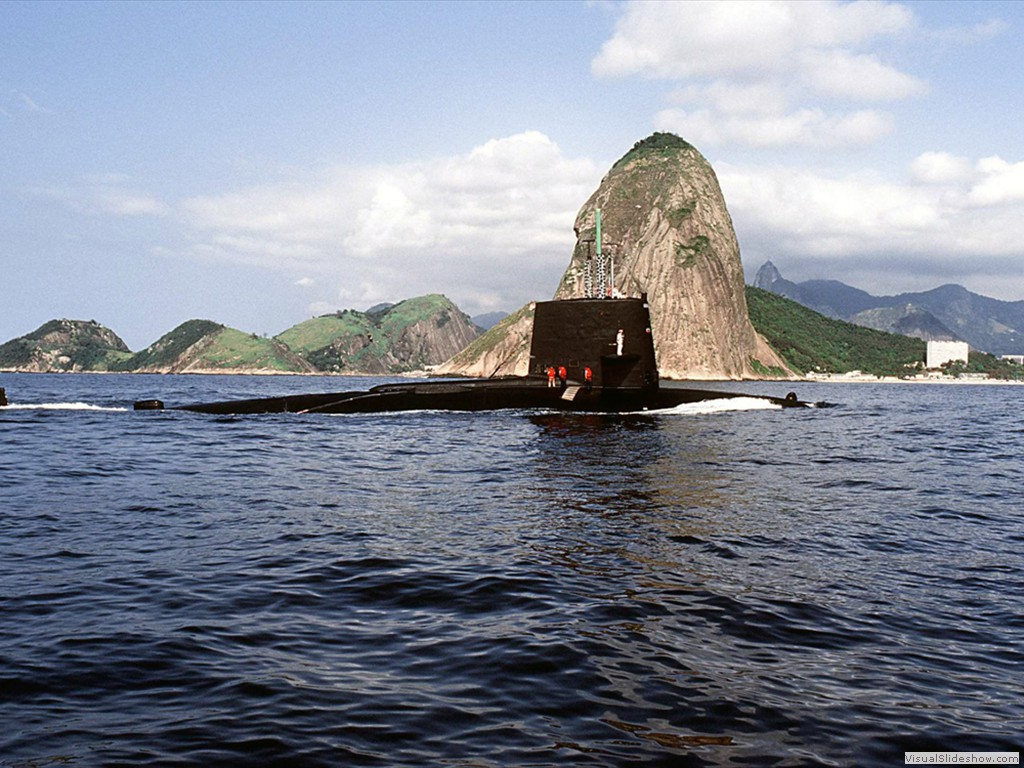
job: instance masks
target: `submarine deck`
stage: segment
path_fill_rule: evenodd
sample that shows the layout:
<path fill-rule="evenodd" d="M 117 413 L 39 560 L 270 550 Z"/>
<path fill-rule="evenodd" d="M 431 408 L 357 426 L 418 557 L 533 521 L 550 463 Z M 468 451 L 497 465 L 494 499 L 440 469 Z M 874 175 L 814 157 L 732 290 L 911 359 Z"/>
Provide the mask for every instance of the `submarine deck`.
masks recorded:
<path fill-rule="evenodd" d="M 678 387 L 616 388 L 589 387 L 581 382 L 570 380 L 552 387 L 544 376 L 529 376 L 477 380 L 467 379 L 386 384 L 365 390 L 296 395 L 173 406 L 168 409 L 214 414 L 307 413 L 337 414 L 421 410 L 475 411 L 499 409 L 545 409 L 573 411 L 628 412 L 670 408 L 681 404 L 724 398 L 751 397 L 744 393 Z M 784 398 L 761 397 L 782 407 L 807 406 L 791 394 Z M 143 400 L 135 403 L 135 410 L 162 410 L 165 404 L 158 400 Z"/>

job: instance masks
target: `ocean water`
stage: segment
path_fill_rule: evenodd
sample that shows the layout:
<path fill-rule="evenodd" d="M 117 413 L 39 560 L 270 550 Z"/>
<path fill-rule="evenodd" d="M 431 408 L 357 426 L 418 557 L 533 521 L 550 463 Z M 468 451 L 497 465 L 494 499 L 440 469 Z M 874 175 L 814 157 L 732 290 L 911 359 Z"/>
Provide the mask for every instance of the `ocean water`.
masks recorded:
<path fill-rule="evenodd" d="M 902 765 L 904 750 L 1020 750 L 1024 742 L 1024 430 L 1024 387 L 845 384 L 727 384 L 749 392 L 830 401 L 836 407 L 813 409 L 690 406 L 663 413 L 614 416 L 520 412 L 230 416 L 130 411 L 132 400 L 157 396 L 171 403 L 370 386 L 380 380 L 287 377 L 0 374 L 13 405 L 0 413 L 0 765 L 25 767 L 134 765 L 479 766 Z"/>

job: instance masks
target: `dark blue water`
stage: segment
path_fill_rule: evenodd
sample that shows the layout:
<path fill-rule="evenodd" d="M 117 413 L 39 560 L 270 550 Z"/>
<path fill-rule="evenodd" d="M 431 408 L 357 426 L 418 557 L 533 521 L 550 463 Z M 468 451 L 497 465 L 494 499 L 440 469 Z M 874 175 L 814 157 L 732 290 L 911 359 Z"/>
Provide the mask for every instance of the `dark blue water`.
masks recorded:
<path fill-rule="evenodd" d="M 323 378 L 57 375 L 0 375 L 14 403 L 60 406 L 0 409 L 0 766 L 199 765 L 405 766 L 897 765 L 905 749 L 1021 750 L 1024 725 L 1021 678 L 1024 667 L 1024 388 L 1008 386 L 798 385 L 746 384 L 745 390 L 836 402 L 834 409 L 672 413 L 618 417 L 527 413 L 237 416 L 79 409 L 74 402 L 115 409 L 154 395 L 175 402 L 368 386 L 374 382 Z"/>

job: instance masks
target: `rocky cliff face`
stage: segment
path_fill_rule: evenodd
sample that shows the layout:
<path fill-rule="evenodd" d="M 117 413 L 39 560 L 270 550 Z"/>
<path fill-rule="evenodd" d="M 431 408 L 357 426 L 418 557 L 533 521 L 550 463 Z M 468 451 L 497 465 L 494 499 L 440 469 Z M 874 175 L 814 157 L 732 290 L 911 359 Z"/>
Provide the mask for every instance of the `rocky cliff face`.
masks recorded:
<path fill-rule="evenodd" d="M 583 297 L 588 256 L 594 253 L 597 208 L 602 210 L 604 252 L 611 257 L 615 290 L 625 295 L 648 294 L 658 365 L 665 378 L 744 378 L 757 376 L 759 370 L 786 366 L 757 334 L 748 318 L 739 248 L 721 189 L 710 163 L 693 147 L 675 135 L 657 134 L 638 144 L 612 168 L 578 214 L 575 225 L 577 244 L 555 298 Z"/>
<path fill-rule="evenodd" d="M 435 370 L 437 375 L 458 375 L 478 377 L 502 376 L 506 375 L 525 376 L 529 368 L 529 352 L 531 343 L 534 311 L 534 304 L 530 303 L 514 313 L 505 317 L 497 324 L 476 339 L 468 346 Z"/>
<path fill-rule="evenodd" d="M 769 370 L 788 370 L 784 362 L 755 331 L 748 317 L 738 242 L 717 179 L 709 163 L 695 148 L 672 134 L 657 134 L 639 143 L 614 165 L 579 212 L 575 224 L 577 240 L 571 261 L 557 289 L 555 299 L 584 297 L 588 280 L 588 257 L 592 281 L 597 282 L 596 247 L 597 209 L 602 209 L 602 253 L 611 259 L 607 271 L 616 292 L 632 297 L 648 293 L 658 365 L 663 378 L 693 379 L 756 378 Z M 469 375 L 488 375 L 487 366 L 469 360 L 456 370 Z M 525 367 L 527 360 L 510 358 L 497 372 L 503 375 Z"/>

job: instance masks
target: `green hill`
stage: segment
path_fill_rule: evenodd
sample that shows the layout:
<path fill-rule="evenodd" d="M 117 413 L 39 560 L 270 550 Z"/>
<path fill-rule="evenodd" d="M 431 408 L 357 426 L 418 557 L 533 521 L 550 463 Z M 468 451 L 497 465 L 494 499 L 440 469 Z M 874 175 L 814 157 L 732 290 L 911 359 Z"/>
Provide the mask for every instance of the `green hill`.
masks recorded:
<path fill-rule="evenodd" d="M 305 321 L 270 339 L 249 334 L 209 320 L 194 319 L 183 323 L 140 352 L 133 354 L 118 336 L 93 321 L 53 320 L 31 333 L 0 345 L 0 369 L 23 371 L 216 372 L 334 372 L 388 374 L 427 369 L 446 361 L 475 339 L 481 330 L 445 296 L 432 294 L 392 304 L 379 304 L 365 312 L 347 310 Z"/>
<path fill-rule="evenodd" d="M 296 353 L 306 355 L 329 346 L 339 338 L 371 334 L 374 326 L 371 320 L 364 314 L 350 309 L 338 313 L 311 318 L 277 335 L 275 339 L 285 344 Z"/>
<path fill-rule="evenodd" d="M 226 327 L 209 320 L 189 320 L 169 332 L 148 347 L 123 362 L 119 369 L 126 371 L 140 371 L 157 370 L 169 366 L 177 359 L 186 353 L 188 349 L 210 335 Z"/>
<path fill-rule="evenodd" d="M 914 373 L 924 365 L 926 344 L 923 340 L 875 330 L 826 317 L 795 302 L 764 290 L 747 285 L 746 295 L 751 322 L 755 328 L 796 372 L 844 373 L 856 370 L 880 376 L 902 376 Z"/>
<path fill-rule="evenodd" d="M 114 369 L 124 360 L 130 357 L 131 352 L 122 340 L 112 331 L 93 320 L 87 321 L 60 319 L 49 321 L 34 331 L 0 345 L 0 369 L 38 372 L 53 371 L 105 371 Z"/>
<path fill-rule="evenodd" d="M 379 305 L 364 313 L 350 309 L 305 321 L 279 334 L 275 339 L 304 357 L 320 371 L 385 374 L 425 369 L 445 361 L 472 341 L 479 332 L 470 319 L 443 295 L 432 294 L 392 304 Z"/>
<path fill-rule="evenodd" d="M 142 372 L 199 372 L 245 370 L 252 371 L 311 372 L 314 368 L 280 342 L 239 331 L 208 320 L 191 320 L 182 324 L 145 349 L 123 362 L 119 370 Z"/>

